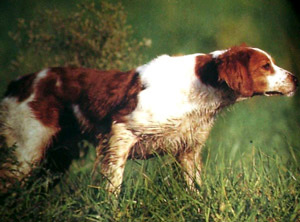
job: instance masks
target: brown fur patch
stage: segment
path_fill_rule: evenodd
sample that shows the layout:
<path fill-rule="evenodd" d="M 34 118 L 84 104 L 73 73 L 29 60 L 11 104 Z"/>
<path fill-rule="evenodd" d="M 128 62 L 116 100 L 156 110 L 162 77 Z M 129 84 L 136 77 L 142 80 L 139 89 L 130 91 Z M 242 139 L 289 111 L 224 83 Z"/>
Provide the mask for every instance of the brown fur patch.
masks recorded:
<path fill-rule="evenodd" d="M 267 57 L 264 53 L 257 51 L 253 51 L 249 64 L 249 71 L 253 80 L 253 89 L 255 93 L 262 93 L 266 90 L 268 85 L 267 82 L 267 75 L 272 75 L 276 72 L 271 64 L 270 58 Z"/>
<path fill-rule="evenodd" d="M 219 76 L 218 71 L 218 67 L 215 59 L 212 58 L 212 55 L 207 54 L 205 55 L 200 55 L 196 57 L 195 72 L 196 74 L 201 80 L 204 84 L 209 85 L 215 87 L 219 86 L 220 83 L 218 78 Z"/>
<path fill-rule="evenodd" d="M 219 72 L 219 79 L 225 81 L 228 86 L 240 94 L 245 97 L 249 97 L 253 95 L 253 83 L 252 78 L 248 70 L 249 61 L 252 53 L 252 51 L 247 48 L 243 47 L 233 47 L 218 57 L 219 63 L 220 64 L 218 68 Z"/>
<path fill-rule="evenodd" d="M 50 126 L 59 127 L 59 118 L 63 113 L 65 107 L 75 104 L 79 105 L 80 110 L 86 119 L 97 128 L 97 125 L 102 125 L 103 121 L 125 121 L 122 117 L 133 111 L 137 104 L 137 95 L 141 88 L 140 80 L 137 73 L 133 70 L 128 72 L 115 71 L 100 71 L 91 69 L 79 68 L 53 68 L 48 71 L 47 75 L 38 82 L 36 86 L 35 99 L 30 104 L 37 118 L 42 121 L 45 125 Z"/>

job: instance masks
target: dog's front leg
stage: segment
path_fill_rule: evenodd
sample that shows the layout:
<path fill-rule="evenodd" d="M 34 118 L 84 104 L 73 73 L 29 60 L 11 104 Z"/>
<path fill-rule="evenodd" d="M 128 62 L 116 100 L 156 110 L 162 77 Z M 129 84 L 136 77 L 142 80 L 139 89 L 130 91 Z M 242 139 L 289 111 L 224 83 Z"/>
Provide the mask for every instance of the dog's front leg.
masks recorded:
<path fill-rule="evenodd" d="M 130 150 L 137 140 L 136 136 L 132 134 L 132 132 L 127 129 L 125 123 L 113 123 L 111 131 L 111 135 L 108 142 L 108 146 L 105 150 L 103 154 L 103 158 L 101 166 L 101 172 L 103 176 L 107 178 L 108 182 L 107 187 L 106 187 L 109 192 L 117 194 L 120 192 L 121 185 L 123 178 L 123 174 L 127 158 Z"/>
<path fill-rule="evenodd" d="M 180 154 L 177 158 L 178 162 L 179 162 L 183 170 L 184 178 L 188 186 L 193 190 L 195 189 L 195 182 L 199 185 L 201 185 L 201 175 L 200 177 L 202 163 L 201 162 L 201 154 L 200 156 L 201 147 L 197 147 L 197 149 L 190 150 Z"/>

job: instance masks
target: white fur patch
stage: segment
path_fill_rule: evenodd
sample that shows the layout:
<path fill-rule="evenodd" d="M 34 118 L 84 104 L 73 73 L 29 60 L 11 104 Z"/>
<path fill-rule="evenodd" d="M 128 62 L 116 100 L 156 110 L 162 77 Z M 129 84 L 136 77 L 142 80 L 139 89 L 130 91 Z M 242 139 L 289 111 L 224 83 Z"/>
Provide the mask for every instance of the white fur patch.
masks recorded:
<path fill-rule="evenodd" d="M 195 62 L 196 56 L 201 54 L 195 54 L 179 57 L 172 57 L 165 55 L 161 56 L 147 64 L 138 68 L 137 70 L 140 74 L 142 82 L 146 87 L 139 95 L 139 100 L 137 107 L 131 115 L 128 118 L 146 125 L 150 125 L 154 122 L 158 124 L 165 124 L 171 119 L 179 118 L 195 109 L 196 105 L 194 101 L 190 101 L 190 97 L 191 91 L 199 81 L 195 74 Z"/>
<path fill-rule="evenodd" d="M 224 53 L 228 51 L 229 50 L 217 50 L 210 53 L 211 54 L 213 58 L 217 58 Z"/>
<path fill-rule="evenodd" d="M 49 69 L 45 69 L 41 71 L 37 74 L 37 75 L 34 81 L 34 85 L 38 83 L 39 81 L 47 76 Z"/>
<path fill-rule="evenodd" d="M 31 165 L 34 164 L 41 159 L 44 154 L 45 149 L 54 134 L 56 133 L 57 129 L 52 128 L 45 126 L 39 121 L 35 118 L 28 104 L 34 99 L 34 93 L 26 100 L 22 102 L 18 102 L 16 98 L 12 97 L 7 97 L 1 102 L 0 107 L 1 112 L 0 115 L 2 125 L 0 131 L 2 135 L 6 138 L 7 145 L 10 146 L 16 145 L 16 157 L 20 164 L 17 170 L 24 174 L 29 173 L 31 169 Z"/>
<path fill-rule="evenodd" d="M 210 86 L 203 84 L 195 73 L 196 57 L 203 54 L 195 54 L 186 56 L 172 57 L 165 55 L 161 56 L 147 64 L 142 66 L 137 69 L 141 77 L 142 84 L 147 87 L 138 94 L 138 103 L 136 108 L 132 113 L 127 116 L 127 129 L 131 130 L 138 138 L 137 144 L 133 147 L 132 154 L 142 158 L 156 151 L 161 151 L 172 147 L 172 153 L 175 154 L 186 147 L 193 147 L 197 144 L 203 144 L 208 135 L 220 106 L 225 102 L 220 91 Z"/>
<path fill-rule="evenodd" d="M 268 87 L 270 91 L 275 91 L 279 89 L 277 88 L 284 86 L 286 83 L 288 76 L 288 72 L 285 70 L 273 64 L 273 66 L 275 71 L 276 72 L 272 75 L 267 76 L 268 86 Z"/>

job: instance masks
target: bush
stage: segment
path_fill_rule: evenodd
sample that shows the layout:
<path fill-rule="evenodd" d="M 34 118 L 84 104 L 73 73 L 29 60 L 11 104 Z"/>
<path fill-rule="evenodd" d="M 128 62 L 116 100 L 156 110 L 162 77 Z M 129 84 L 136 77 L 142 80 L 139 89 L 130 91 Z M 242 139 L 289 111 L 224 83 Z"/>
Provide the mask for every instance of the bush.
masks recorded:
<path fill-rule="evenodd" d="M 26 22 L 23 18 L 18 20 L 18 31 L 10 34 L 19 49 L 16 59 L 12 63 L 12 68 L 15 73 L 23 74 L 40 70 L 46 67 L 60 66 L 87 67 L 101 69 L 131 69 L 135 67 L 140 63 L 142 58 L 138 53 L 146 44 L 147 40 L 139 41 L 132 39 L 132 28 L 126 24 L 126 14 L 121 4 L 112 4 L 104 2 L 99 6 L 93 2 L 88 4 L 79 4 L 75 11 L 70 11 L 65 15 L 61 11 L 55 10 L 40 11 L 34 19 Z M 8 164 L 17 165 L 16 161 L 14 157 L 13 149 L 1 146 L 1 136 L 0 139 L 0 171 L 4 168 L 4 164 Z M 0 186 L 2 182 L 0 179 Z"/>
<path fill-rule="evenodd" d="M 140 49 L 146 45 L 146 40 L 140 42 L 132 39 L 132 28 L 126 24 L 127 16 L 121 4 L 112 4 L 104 2 L 99 6 L 93 2 L 88 4 L 81 4 L 77 5 L 77 10 L 64 15 L 57 10 L 49 10 L 38 13 L 38 16 L 31 21 L 26 21 L 23 19 L 18 19 L 18 31 L 10 34 L 19 49 L 16 59 L 12 64 L 13 71 L 30 72 L 39 70 L 45 67 L 56 66 L 90 67 L 100 69 L 110 69 L 114 68 L 123 69 L 131 69 L 141 62 Z"/>

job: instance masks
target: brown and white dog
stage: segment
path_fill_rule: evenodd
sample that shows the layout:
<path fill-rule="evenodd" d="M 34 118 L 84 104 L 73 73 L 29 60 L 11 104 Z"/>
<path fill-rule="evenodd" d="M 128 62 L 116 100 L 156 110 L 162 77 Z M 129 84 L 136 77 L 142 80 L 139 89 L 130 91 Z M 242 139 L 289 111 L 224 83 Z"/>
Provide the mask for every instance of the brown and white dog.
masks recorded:
<path fill-rule="evenodd" d="M 222 108 L 239 101 L 258 95 L 293 95 L 298 85 L 297 79 L 289 72 L 275 65 L 270 55 L 260 49 L 243 46 L 238 46 L 226 50 L 218 51 L 207 54 L 196 54 L 174 57 L 163 55 L 146 64 L 128 72 L 114 71 L 101 71 L 83 68 L 49 68 L 39 72 L 23 76 L 10 83 L 0 108 L 0 134 L 8 147 L 15 146 L 15 155 L 19 164 L 5 164 L 0 171 L 0 178 L 21 180 L 30 174 L 33 168 L 41 163 L 54 146 L 67 141 L 73 142 L 77 137 L 72 135 L 78 133 L 88 134 L 98 139 L 97 154 L 97 161 L 101 158 L 101 172 L 108 180 L 107 189 L 111 192 L 118 191 L 122 182 L 124 168 L 127 158 L 147 158 L 157 153 L 162 154 L 168 153 L 174 155 L 183 168 L 187 183 L 192 186 L 194 181 L 200 183 L 201 160 L 200 156 L 201 148 L 205 142 L 212 127 L 216 115 Z"/>

